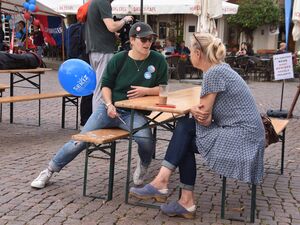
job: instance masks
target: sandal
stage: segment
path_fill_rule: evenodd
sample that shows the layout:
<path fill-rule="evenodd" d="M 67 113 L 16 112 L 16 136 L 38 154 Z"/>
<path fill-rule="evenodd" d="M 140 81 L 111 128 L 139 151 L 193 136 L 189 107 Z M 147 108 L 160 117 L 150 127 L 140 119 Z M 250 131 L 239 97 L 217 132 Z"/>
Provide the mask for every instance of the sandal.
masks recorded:
<path fill-rule="evenodd" d="M 169 216 L 177 216 L 189 219 L 193 219 L 195 218 L 196 210 L 192 211 L 189 211 L 181 205 L 176 201 L 172 201 L 169 203 L 161 205 L 161 211 L 165 214 Z"/>
<path fill-rule="evenodd" d="M 129 193 L 130 196 L 133 196 L 139 199 L 146 200 L 153 199 L 157 201 L 162 203 L 166 202 L 167 196 L 168 195 L 160 192 L 160 191 L 150 184 L 148 184 L 141 188 L 131 187 Z"/>

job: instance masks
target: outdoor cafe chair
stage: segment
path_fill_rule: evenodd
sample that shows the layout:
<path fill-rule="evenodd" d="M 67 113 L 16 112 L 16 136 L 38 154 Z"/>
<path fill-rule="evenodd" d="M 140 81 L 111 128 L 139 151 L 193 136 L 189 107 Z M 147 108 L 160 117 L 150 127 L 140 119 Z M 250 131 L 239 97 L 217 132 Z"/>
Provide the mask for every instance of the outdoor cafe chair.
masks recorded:
<path fill-rule="evenodd" d="M 180 56 L 175 55 L 173 56 L 168 56 L 166 59 L 166 60 L 168 64 L 168 79 L 172 78 L 173 77 L 177 79 L 179 79 L 179 77 L 177 71 L 178 62 L 180 58 Z"/>
<path fill-rule="evenodd" d="M 225 62 L 231 66 L 232 68 L 235 67 L 236 67 L 236 58 L 238 57 L 234 56 L 228 56 L 225 58 Z"/>
<path fill-rule="evenodd" d="M 270 81 L 272 77 L 273 71 L 272 59 L 268 58 L 261 58 L 254 56 L 250 56 L 249 59 L 251 63 L 252 64 L 248 66 L 248 73 L 253 75 L 254 79 L 257 80 L 263 80 Z"/>
<path fill-rule="evenodd" d="M 251 63 L 249 56 L 240 56 L 236 57 L 236 67 L 240 69 L 242 71 L 243 79 L 248 79 L 248 70 Z"/>

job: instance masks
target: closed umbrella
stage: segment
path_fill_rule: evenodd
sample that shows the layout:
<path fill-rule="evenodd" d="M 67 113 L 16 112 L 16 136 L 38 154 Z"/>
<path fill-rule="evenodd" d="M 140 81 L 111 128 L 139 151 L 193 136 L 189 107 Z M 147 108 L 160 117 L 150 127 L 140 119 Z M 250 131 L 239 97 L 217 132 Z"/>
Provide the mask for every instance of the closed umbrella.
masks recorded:
<path fill-rule="evenodd" d="M 292 19 L 294 23 L 294 27 L 292 33 L 294 41 L 296 41 L 300 39 L 300 0 L 294 0 L 293 10 L 293 14 Z"/>
<path fill-rule="evenodd" d="M 197 28 L 197 32 L 202 32 L 209 33 L 215 36 L 217 36 L 217 31 L 216 26 L 215 19 L 221 18 L 223 13 L 222 12 L 222 0 L 195 0 L 195 9 L 194 14 L 198 16 Z"/>

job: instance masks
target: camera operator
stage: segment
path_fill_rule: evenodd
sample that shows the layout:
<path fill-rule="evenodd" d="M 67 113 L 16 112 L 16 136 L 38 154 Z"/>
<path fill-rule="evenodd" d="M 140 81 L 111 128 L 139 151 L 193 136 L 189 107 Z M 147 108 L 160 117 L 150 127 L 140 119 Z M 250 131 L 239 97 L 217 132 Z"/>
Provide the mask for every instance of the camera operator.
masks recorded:
<path fill-rule="evenodd" d="M 89 55 L 90 63 L 92 67 L 96 72 L 96 76 L 97 80 L 96 86 L 93 97 L 93 113 L 101 103 L 101 91 L 100 87 L 101 85 L 102 75 L 107 64 L 112 57 L 114 53 L 116 37 L 115 38 L 115 33 L 119 30 L 126 24 L 133 20 L 132 16 L 126 16 L 119 21 L 114 21 L 112 15 L 112 9 L 111 4 L 113 0 L 91 0 L 89 6 L 87 16 L 86 27 L 86 50 Z"/>
<path fill-rule="evenodd" d="M 124 50 L 128 51 L 132 48 L 130 46 L 129 35 L 129 31 L 133 24 L 134 24 L 139 21 L 134 17 L 133 16 L 133 20 L 131 22 L 127 23 L 118 31 L 120 40 L 121 42 L 121 49 L 120 47 L 119 51 L 123 51 Z M 121 18 L 116 18 L 118 17 L 114 16 L 114 20 L 117 21 L 121 20 Z"/>

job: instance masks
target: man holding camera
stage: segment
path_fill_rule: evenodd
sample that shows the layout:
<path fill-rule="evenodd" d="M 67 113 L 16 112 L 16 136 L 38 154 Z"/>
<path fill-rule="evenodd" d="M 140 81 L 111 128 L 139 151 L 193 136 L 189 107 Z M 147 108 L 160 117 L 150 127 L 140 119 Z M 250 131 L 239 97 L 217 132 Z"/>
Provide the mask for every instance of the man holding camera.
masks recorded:
<path fill-rule="evenodd" d="M 130 22 L 133 20 L 132 16 L 127 16 L 119 21 L 114 21 L 112 15 L 112 9 L 111 4 L 113 0 L 91 0 L 89 6 L 87 15 L 86 28 L 86 50 L 89 55 L 90 63 L 92 67 L 96 72 L 97 82 L 93 97 L 93 111 L 95 111 L 101 102 L 101 90 L 100 88 L 102 75 L 106 66 L 108 62 L 112 57 L 115 49 L 115 42 L 116 40 L 115 33 L 122 28 L 125 24 Z"/>

